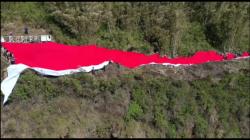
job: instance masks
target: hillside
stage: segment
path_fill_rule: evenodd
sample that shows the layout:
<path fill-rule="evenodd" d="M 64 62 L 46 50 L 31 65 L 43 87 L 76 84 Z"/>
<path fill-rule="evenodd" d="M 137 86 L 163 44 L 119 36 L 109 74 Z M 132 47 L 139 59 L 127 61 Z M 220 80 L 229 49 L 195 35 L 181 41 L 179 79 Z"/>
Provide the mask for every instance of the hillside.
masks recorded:
<path fill-rule="evenodd" d="M 52 34 L 56 42 L 75 45 L 90 44 L 96 44 L 104 47 L 141 52 L 149 54 L 156 52 L 174 57 L 177 56 L 190 55 L 199 50 L 216 50 L 220 52 L 235 52 L 240 53 L 244 51 L 250 52 L 249 41 L 250 36 L 249 27 L 250 22 L 249 16 L 250 4 L 247 2 L 209 2 L 205 3 L 201 2 L 182 2 L 178 3 L 164 2 L 86 2 L 1 2 L 1 35 L 8 35 L 11 31 L 15 35 L 22 35 L 25 24 L 29 29 L 29 34 Z"/>
<path fill-rule="evenodd" d="M 1 105 L 1 138 L 11 137 L 34 138 L 44 137 L 67 138 L 75 137 L 108 138 L 112 137 L 125 138 L 143 137 L 148 138 L 214 138 L 250 138 L 250 93 L 250 58 L 246 59 L 217 62 L 212 62 L 198 65 L 174 67 L 158 65 L 148 65 L 133 69 L 129 69 L 117 64 L 112 63 L 104 69 L 85 73 L 79 73 L 66 76 L 56 77 L 42 76 L 31 70 L 25 70 L 21 75 L 6 105 Z M 157 52 L 170 57 L 183 56 L 189 56 L 200 50 L 215 50 L 222 53 L 228 52 L 241 53 L 245 51 L 250 52 L 249 41 L 249 13 L 250 7 L 249 3 L 227 2 L 213 2 L 207 3 L 197 2 L 171 3 L 167 2 L 157 3 L 138 2 L 132 3 L 127 2 L 115 3 L 48 2 L 1 2 L 1 35 L 7 35 L 10 31 L 17 35 L 23 35 L 23 26 L 28 25 L 30 34 L 51 34 L 58 43 L 77 45 L 84 44 L 96 44 L 104 47 L 150 54 Z M 1 73 L 8 66 L 1 57 Z M 1 103 L 3 100 L 3 94 L 1 94 Z"/>
<path fill-rule="evenodd" d="M 150 65 L 131 70 L 115 64 L 108 65 L 105 71 L 96 71 L 92 73 L 81 73 L 68 76 L 64 76 L 56 78 L 37 75 L 33 71 L 27 70 L 22 74 L 7 105 L 1 108 L 2 113 L 1 126 L 1 137 L 249 137 L 249 107 L 250 109 L 249 86 L 250 82 L 249 59 L 224 62 L 210 63 L 195 66 L 174 68 L 165 66 Z"/>

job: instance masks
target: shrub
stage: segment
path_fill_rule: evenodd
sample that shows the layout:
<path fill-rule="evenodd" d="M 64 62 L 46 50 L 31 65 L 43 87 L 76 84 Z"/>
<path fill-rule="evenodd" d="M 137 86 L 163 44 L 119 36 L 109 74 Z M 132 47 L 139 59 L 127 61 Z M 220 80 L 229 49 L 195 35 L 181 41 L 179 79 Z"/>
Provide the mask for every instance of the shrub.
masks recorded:
<path fill-rule="evenodd" d="M 143 115 L 143 111 L 140 105 L 139 105 L 135 102 L 131 102 L 131 104 L 130 104 L 126 115 L 125 118 L 126 121 L 131 121 L 133 119 L 138 119 Z"/>

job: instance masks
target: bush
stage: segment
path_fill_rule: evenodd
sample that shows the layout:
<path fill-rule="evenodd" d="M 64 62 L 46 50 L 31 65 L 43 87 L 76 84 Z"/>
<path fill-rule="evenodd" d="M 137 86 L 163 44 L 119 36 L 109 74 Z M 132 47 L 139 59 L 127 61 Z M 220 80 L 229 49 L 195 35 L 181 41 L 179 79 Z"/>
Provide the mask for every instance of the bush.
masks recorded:
<path fill-rule="evenodd" d="M 131 102 L 130 104 L 126 115 L 125 118 L 126 121 L 131 121 L 133 119 L 137 120 L 138 119 L 143 115 L 143 111 L 140 105 L 139 105 L 135 102 Z"/>

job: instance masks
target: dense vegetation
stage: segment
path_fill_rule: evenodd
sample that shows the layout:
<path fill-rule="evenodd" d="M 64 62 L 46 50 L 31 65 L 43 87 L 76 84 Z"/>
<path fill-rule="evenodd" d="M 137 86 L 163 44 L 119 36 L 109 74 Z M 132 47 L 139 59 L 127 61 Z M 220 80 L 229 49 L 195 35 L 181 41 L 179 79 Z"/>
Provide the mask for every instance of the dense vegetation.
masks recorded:
<path fill-rule="evenodd" d="M 4 28 L 8 23 L 15 22 L 13 23 L 21 22 L 33 28 L 42 28 L 53 35 L 57 42 L 68 44 L 97 44 L 106 47 L 127 50 L 132 50 L 147 53 L 159 52 L 171 56 L 184 55 L 188 55 L 200 50 L 214 49 L 223 52 L 231 51 L 236 52 L 249 51 L 249 40 L 250 36 L 249 19 L 250 6 L 249 2 L 193 2 L 105 2 L 91 2 L 87 3 L 79 2 L 35 2 L 31 3 L 15 2 L 1 2 L 1 28 Z"/>
<path fill-rule="evenodd" d="M 250 137 L 250 100 L 249 87 L 250 83 L 249 58 L 247 60 L 206 64 L 187 68 L 173 68 L 156 66 L 152 67 L 148 66 L 131 70 L 112 64 L 107 69 L 96 71 L 92 73 L 81 73 L 59 77 L 46 77 L 35 74 L 35 72 L 28 70 L 21 75 L 7 105 L 1 108 L 1 137 L 143 137 L 236 137 L 243 138 Z M 190 55 L 199 50 L 216 50 L 220 52 L 237 52 L 250 51 L 249 43 L 250 33 L 250 21 L 249 17 L 250 7 L 249 2 L 180 2 L 176 3 L 166 2 L 93 2 L 89 3 L 77 2 L 1 2 L 1 34 L 4 35 L 11 31 L 17 34 L 21 34 L 24 25 L 28 25 L 32 34 L 38 34 L 43 30 L 53 35 L 57 42 L 67 44 L 96 44 L 104 47 L 141 52 L 149 54 L 156 52 L 170 56 Z"/>
<path fill-rule="evenodd" d="M 3 108 L 4 111 L 2 135 L 6 137 L 113 137 L 209 137 L 249 137 L 249 111 L 250 105 L 249 86 L 250 82 L 249 60 L 247 61 L 216 65 L 212 64 L 206 64 L 203 66 L 193 67 L 191 71 L 187 71 L 184 75 L 187 78 L 176 79 L 170 76 L 164 76 L 151 70 L 144 68 L 136 70 L 122 70 L 119 68 L 108 66 L 107 71 L 98 71 L 94 73 L 81 73 L 57 78 L 40 76 L 29 70 L 24 73 L 21 76 L 11 96 L 7 106 Z M 207 76 L 201 78 L 204 73 L 197 74 L 201 68 L 210 69 Z M 235 67 L 243 67 L 230 71 L 229 66 L 231 70 Z M 182 76 L 179 71 L 176 75 Z M 113 70 L 119 73 L 109 72 Z"/>

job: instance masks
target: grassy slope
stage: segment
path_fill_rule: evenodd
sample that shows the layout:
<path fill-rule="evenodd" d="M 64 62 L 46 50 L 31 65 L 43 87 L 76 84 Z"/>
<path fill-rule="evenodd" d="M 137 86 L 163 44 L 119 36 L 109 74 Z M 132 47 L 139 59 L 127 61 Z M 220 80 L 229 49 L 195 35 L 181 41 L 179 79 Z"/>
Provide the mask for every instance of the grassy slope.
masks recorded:
<path fill-rule="evenodd" d="M 55 78 L 36 75 L 33 71 L 27 70 L 21 76 L 14 90 L 9 102 L 5 107 L 1 107 L 2 112 L 1 127 L 1 137 L 113 137 L 111 136 L 119 137 L 249 137 L 249 103 L 249 75 L 249 58 L 248 60 L 219 63 L 210 63 L 198 66 L 174 68 L 158 66 L 147 66 L 132 70 L 127 69 L 113 64 L 108 66 L 106 71 L 97 71 L 94 73 L 83 73 Z"/>

